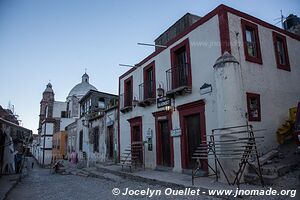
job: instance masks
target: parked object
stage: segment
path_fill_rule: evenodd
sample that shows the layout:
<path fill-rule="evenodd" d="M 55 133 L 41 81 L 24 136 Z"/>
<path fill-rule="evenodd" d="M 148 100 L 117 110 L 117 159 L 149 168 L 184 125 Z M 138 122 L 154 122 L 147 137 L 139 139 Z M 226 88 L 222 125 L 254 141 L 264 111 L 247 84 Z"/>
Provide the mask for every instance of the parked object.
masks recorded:
<path fill-rule="evenodd" d="M 289 109 L 289 119 L 284 122 L 281 127 L 277 130 L 276 135 L 277 133 L 277 140 L 279 144 L 283 144 L 285 140 L 293 135 L 294 128 L 295 124 L 297 109 L 296 107 L 293 107 Z"/>

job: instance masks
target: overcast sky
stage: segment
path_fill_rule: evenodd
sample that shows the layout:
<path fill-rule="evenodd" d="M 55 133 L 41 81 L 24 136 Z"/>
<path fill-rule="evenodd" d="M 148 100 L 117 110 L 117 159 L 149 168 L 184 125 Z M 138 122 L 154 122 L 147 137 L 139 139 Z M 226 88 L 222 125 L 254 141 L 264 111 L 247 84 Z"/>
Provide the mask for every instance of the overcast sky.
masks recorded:
<path fill-rule="evenodd" d="M 153 47 L 138 46 L 137 42 L 150 43 L 178 19 L 188 12 L 198 15 L 203 16 L 222 3 L 229 6 L 247 13 L 273 24 L 277 23 L 275 19 L 280 17 L 280 9 L 286 17 L 289 13 L 300 15 L 300 0 L 288 0 L 284 1 L 276 0 L 269 1 L 255 0 L 241 1 L 183 0 L 171 0 L 167 1 L 157 0 L 150 0 L 146 1 L 140 0 L 57 0 L 0 0 L 0 105 L 6 108 L 9 101 L 15 106 L 15 110 L 26 127 L 37 133 L 38 124 L 39 106 L 42 94 L 50 79 L 55 93 L 55 100 L 65 101 L 67 95 L 74 85 L 80 82 L 85 68 L 90 76 L 90 81 L 98 90 L 118 94 L 118 77 L 129 68 L 119 67 L 118 63 L 136 64 L 153 51 Z"/>

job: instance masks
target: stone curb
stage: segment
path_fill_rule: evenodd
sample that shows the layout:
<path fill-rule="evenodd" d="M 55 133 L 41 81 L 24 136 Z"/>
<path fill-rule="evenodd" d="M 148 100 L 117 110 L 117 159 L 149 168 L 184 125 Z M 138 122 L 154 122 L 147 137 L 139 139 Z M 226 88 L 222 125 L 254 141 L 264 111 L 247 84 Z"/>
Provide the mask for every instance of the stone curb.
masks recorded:
<path fill-rule="evenodd" d="M 201 187 L 189 186 L 182 184 L 175 183 L 171 182 L 164 181 L 155 179 L 147 178 L 137 175 L 134 175 L 126 172 L 111 170 L 100 166 L 96 166 L 97 170 L 98 170 L 105 173 L 109 173 L 125 178 L 138 181 L 145 182 L 152 185 L 160 185 L 165 187 L 169 187 L 173 188 L 182 189 L 186 188 L 199 189 L 203 192 L 207 193 L 202 195 L 204 196 L 209 196 L 208 193 L 209 189 Z M 229 196 L 210 196 L 224 199 L 231 199 L 231 197 Z M 235 199 L 243 199 L 239 197 L 238 197 Z"/>

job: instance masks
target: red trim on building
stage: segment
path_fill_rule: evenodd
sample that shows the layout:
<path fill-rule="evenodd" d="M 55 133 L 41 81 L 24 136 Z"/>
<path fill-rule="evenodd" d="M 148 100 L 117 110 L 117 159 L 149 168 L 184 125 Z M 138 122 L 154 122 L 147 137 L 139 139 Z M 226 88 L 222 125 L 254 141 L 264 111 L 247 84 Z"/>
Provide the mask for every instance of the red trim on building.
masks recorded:
<path fill-rule="evenodd" d="M 170 111 L 166 111 L 162 110 L 164 111 L 159 111 L 152 113 L 155 118 L 155 122 L 156 138 L 156 163 L 158 166 L 162 164 L 162 160 L 161 149 L 162 146 L 160 138 L 161 138 L 161 133 L 159 129 L 159 122 L 158 117 L 166 116 L 168 123 L 169 131 L 173 130 L 172 129 L 172 116 L 171 118 L 172 113 Z M 171 163 L 171 167 L 174 167 L 174 152 L 173 137 L 170 136 L 170 145 Z"/>
<path fill-rule="evenodd" d="M 119 76 L 119 88 L 118 95 L 119 93 L 118 102 L 118 115 L 117 113 L 118 117 L 118 162 L 120 162 L 120 153 L 121 155 L 120 150 L 120 83 L 121 79 Z"/>
<path fill-rule="evenodd" d="M 131 132 L 130 130 L 131 134 L 131 142 L 132 144 L 133 127 L 135 126 L 139 126 L 140 128 L 140 137 L 142 142 L 143 140 L 143 136 L 142 131 L 143 133 L 142 124 L 142 117 L 140 116 L 136 117 L 126 120 L 130 123 Z"/>
<path fill-rule="evenodd" d="M 241 25 L 243 37 L 243 42 L 245 59 L 250 62 L 253 62 L 258 64 L 262 64 L 262 58 L 260 44 L 259 36 L 258 31 L 258 27 L 257 25 L 243 19 L 241 19 Z M 251 29 L 254 33 L 256 50 L 256 57 L 249 55 L 247 46 L 246 35 L 246 31 L 247 29 Z"/>
<path fill-rule="evenodd" d="M 176 107 L 179 112 L 180 126 L 182 130 L 181 141 L 181 155 L 182 167 L 183 169 L 187 169 L 188 165 L 187 136 L 186 129 L 184 121 L 184 117 L 195 114 L 200 114 L 200 119 L 201 137 L 202 143 L 206 143 L 206 133 L 205 112 L 205 103 L 202 99 L 198 101 L 197 101 L 182 105 Z M 204 170 L 208 171 L 208 169 L 207 160 L 204 160 Z"/>
<path fill-rule="evenodd" d="M 144 83 L 144 100 L 148 98 L 156 98 L 156 82 L 155 65 L 155 61 L 152 61 L 150 64 L 145 67 L 144 67 L 143 71 Z M 148 88 L 149 81 L 148 79 L 147 72 L 152 68 L 153 73 L 152 94 L 153 94 L 152 96 L 148 96 L 145 94 L 147 94 L 146 92 Z"/>
<path fill-rule="evenodd" d="M 133 93 L 133 76 L 131 76 L 125 80 L 124 81 L 124 107 L 130 106 L 132 105 Z M 131 100 L 127 98 L 130 98 L 126 95 L 129 95 L 128 92 L 130 89 L 131 95 Z M 132 83 L 131 84 L 130 88 L 131 87 L 132 88 L 128 89 L 128 82 Z"/>
<path fill-rule="evenodd" d="M 260 25 L 270 29 L 274 30 L 290 37 L 296 40 L 300 41 L 300 36 L 297 35 L 285 30 L 279 28 L 275 26 L 261 20 L 248 14 L 242 12 L 235 9 L 222 4 L 204 16 L 192 25 L 185 31 L 180 34 L 176 37 L 168 42 L 166 45 L 168 47 L 195 29 L 209 20 L 217 14 L 224 12 L 227 12 L 227 16 L 228 18 L 228 13 L 232 13 L 233 14 L 246 19 Z M 144 64 L 164 50 L 166 50 L 164 48 L 160 48 L 148 56 L 136 65 L 136 67 L 129 70 L 119 77 L 122 79 L 123 78 L 132 72 L 138 67 Z M 221 46 L 222 52 L 227 48 L 223 47 L 222 48 L 222 43 L 226 44 L 227 40 L 226 38 L 227 33 L 222 36 L 220 36 L 221 38 Z M 221 29 L 226 30 L 226 26 L 225 27 Z"/>
<path fill-rule="evenodd" d="M 247 104 L 248 120 L 251 121 L 261 121 L 261 109 L 260 96 L 259 94 L 251 93 L 246 93 L 247 103 Z M 258 117 L 253 117 L 250 112 L 251 108 L 250 110 L 250 98 L 256 98 L 258 102 L 257 104 L 258 108 L 257 107 L 258 111 Z"/>
<path fill-rule="evenodd" d="M 224 55 L 222 54 L 226 51 L 230 53 L 231 53 L 230 37 L 229 32 L 228 14 L 227 10 L 225 9 L 220 9 L 219 14 L 218 12 L 219 24 L 220 37 L 221 45 L 221 54 Z"/>
<path fill-rule="evenodd" d="M 172 80 L 173 83 L 179 80 L 176 80 L 176 72 L 176 70 L 178 74 L 178 70 L 174 69 L 175 66 L 176 68 L 176 57 L 175 55 L 177 50 L 178 50 L 183 47 L 185 48 L 186 53 L 187 57 L 186 60 L 188 67 L 188 86 L 192 86 L 192 75 L 191 66 L 190 51 L 189 38 L 188 38 L 183 41 L 170 49 L 171 59 L 172 78 Z M 172 84 L 172 89 L 176 89 L 173 87 L 177 85 L 176 84 Z"/>
<path fill-rule="evenodd" d="M 279 33 L 273 31 L 272 33 L 273 39 L 274 49 L 275 53 L 275 57 L 277 65 L 277 68 L 282 69 L 287 71 L 291 71 L 290 66 L 288 51 L 287 45 L 286 38 L 284 35 L 278 34 Z M 283 46 L 285 55 L 285 59 L 286 63 L 285 64 L 281 64 L 279 60 L 278 51 L 277 40 L 279 39 L 283 42 Z"/>
<path fill-rule="evenodd" d="M 231 13 L 238 16 L 248 20 L 252 22 L 260 25 L 266 28 L 268 28 L 281 33 L 290 37 L 296 40 L 300 41 L 300 36 L 286 30 L 280 28 L 264 21 L 255 17 L 240 11 L 230 7 L 223 5 L 226 10 Z"/>

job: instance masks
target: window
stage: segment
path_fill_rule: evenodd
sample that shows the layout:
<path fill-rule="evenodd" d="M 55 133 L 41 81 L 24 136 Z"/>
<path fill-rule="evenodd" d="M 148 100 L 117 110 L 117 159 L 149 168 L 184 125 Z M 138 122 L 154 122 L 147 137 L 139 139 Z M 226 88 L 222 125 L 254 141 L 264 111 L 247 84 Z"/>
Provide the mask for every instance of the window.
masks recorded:
<path fill-rule="evenodd" d="M 67 118 L 67 112 L 65 111 L 61 111 L 61 118 Z"/>
<path fill-rule="evenodd" d="M 288 52 L 286 40 L 286 37 L 275 32 L 272 33 L 273 37 L 273 41 L 274 45 L 275 55 L 277 66 L 280 70 L 281 69 L 285 70 L 290 71 L 290 66 Z"/>
<path fill-rule="evenodd" d="M 241 21 L 243 37 L 244 48 L 245 58 L 248 61 L 260 64 L 262 64 L 262 62 L 260 46 L 258 31 L 258 28 L 256 24 L 253 24 L 249 22 L 242 19 Z"/>
<path fill-rule="evenodd" d="M 94 135 L 94 144 L 93 148 L 94 152 L 99 152 L 99 127 L 95 127 L 93 131 L 94 132 L 93 137 Z"/>
<path fill-rule="evenodd" d="M 83 132 L 81 129 L 79 136 L 79 151 L 82 151 L 83 143 Z"/>
<path fill-rule="evenodd" d="M 247 93 L 247 101 L 248 117 L 249 121 L 261 121 L 261 112 L 260 99 L 260 95 L 258 94 L 251 93 Z"/>
<path fill-rule="evenodd" d="M 174 89 L 178 88 L 182 86 L 191 86 L 192 83 L 191 76 L 190 53 L 189 44 L 189 40 L 187 39 L 181 43 L 171 49 L 171 63 L 172 83 L 172 89 Z"/>
<path fill-rule="evenodd" d="M 155 98 L 156 94 L 155 71 L 155 64 L 154 60 L 151 64 L 144 68 L 144 99 Z"/>
<path fill-rule="evenodd" d="M 98 105 L 99 108 L 104 109 L 105 107 L 105 99 L 103 98 L 99 98 Z"/>
<path fill-rule="evenodd" d="M 124 107 L 127 107 L 132 106 L 132 98 L 133 94 L 132 96 L 133 91 L 131 90 L 133 90 L 132 81 L 132 76 L 130 77 L 124 81 Z"/>

